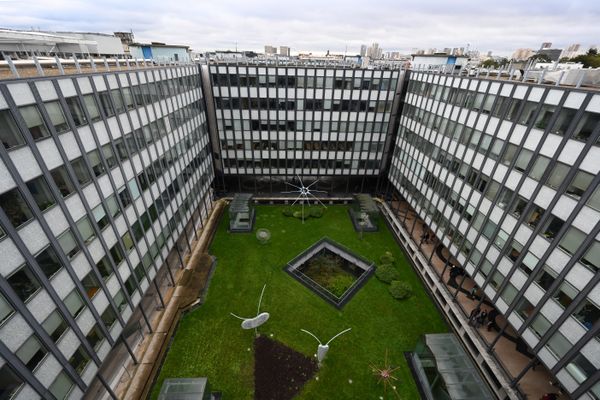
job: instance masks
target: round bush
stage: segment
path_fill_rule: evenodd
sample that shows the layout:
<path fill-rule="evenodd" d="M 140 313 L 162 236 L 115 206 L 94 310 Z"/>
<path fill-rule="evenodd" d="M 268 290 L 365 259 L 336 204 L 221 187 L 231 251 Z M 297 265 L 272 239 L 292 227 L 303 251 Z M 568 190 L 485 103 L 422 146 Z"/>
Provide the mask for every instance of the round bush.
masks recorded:
<path fill-rule="evenodd" d="M 380 257 L 380 262 L 383 264 L 391 264 L 395 262 L 395 258 L 393 256 L 391 252 L 387 251 Z"/>
<path fill-rule="evenodd" d="M 296 211 L 294 212 L 293 213 L 293 217 L 300 219 L 302 219 L 302 212 L 300 211 Z"/>
<path fill-rule="evenodd" d="M 287 217 L 292 217 L 294 213 L 292 209 L 288 207 L 287 207 L 282 210 L 282 214 Z"/>
<path fill-rule="evenodd" d="M 256 231 L 256 237 L 258 241 L 262 244 L 264 244 L 268 243 L 271 237 L 271 233 L 268 229 L 262 228 L 261 228 Z"/>
<path fill-rule="evenodd" d="M 412 287 L 406 282 L 396 280 L 391 282 L 389 289 L 390 295 L 396 299 L 401 300 L 406 299 L 412 296 Z"/>
<path fill-rule="evenodd" d="M 376 277 L 381 281 L 386 283 L 390 283 L 399 279 L 399 274 L 397 270 L 390 264 L 382 264 L 376 268 L 375 273 Z"/>
<path fill-rule="evenodd" d="M 310 216 L 316 218 L 321 218 L 323 215 L 323 209 L 319 208 L 311 208 L 310 212 Z"/>

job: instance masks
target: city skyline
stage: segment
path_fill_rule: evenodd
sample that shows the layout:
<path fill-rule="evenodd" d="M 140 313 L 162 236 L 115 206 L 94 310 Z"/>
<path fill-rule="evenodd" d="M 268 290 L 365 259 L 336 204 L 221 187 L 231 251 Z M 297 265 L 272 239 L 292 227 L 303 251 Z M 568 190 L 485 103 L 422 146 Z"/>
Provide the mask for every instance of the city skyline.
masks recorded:
<path fill-rule="evenodd" d="M 386 0 L 368 4 L 332 2 L 324 3 L 314 1 L 282 5 L 270 0 L 249 3 L 232 0 L 216 3 L 193 4 L 185 2 L 170 4 L 158 1 L 118 3 L 112 0 L 100 2 L 61 0 L 51 4 L 33 0 L 2 0 L 0 4 L 0 26 L 12 29 L 32 29 L 63 31 L 93 31 L 107 33 L 132 30 L 139 42 L 153 41 L 189 45 L 196 51 L 215 50 L 252 50 L 262 52 L 266 43 L 290 46 L 293 54 L 308 51 L 319 53 L 327 52 L 359 54 L 361 45 L 377 42 L 384 51 L 399 51 L 407 55 L 414 49 L 466 47 L 483 52 L 492 51 L 494 55 L 510 56 L 518 47 L 538 49 L 542 42 L 552 42 L 555 47 L 565 48 L 574 43 L 581 43 L 583 49 L 596 44 L 600 29 L 595 22 L 600 15 L 600 5 L 578 1 L 567 4 L 556 2 L 510 3 L 478 5 L 467 2 L 454 3 L 451 8 L 432 0 L 415 4 L 399 5 Z M 557 34 L 557 27 L 570 26 L 570 30 L 564 30 Z M 24 5 L 28 10 L 26 15 L 22 12 Z"/>

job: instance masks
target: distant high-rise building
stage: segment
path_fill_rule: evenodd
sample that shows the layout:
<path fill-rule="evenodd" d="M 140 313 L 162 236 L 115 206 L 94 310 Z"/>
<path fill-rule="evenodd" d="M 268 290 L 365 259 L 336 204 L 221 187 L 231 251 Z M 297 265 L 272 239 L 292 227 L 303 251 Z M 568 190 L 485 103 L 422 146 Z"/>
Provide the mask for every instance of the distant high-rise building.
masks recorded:
<path fill-rule="evenodd" d="M 361 57 L 365 57 L 367 53 L 367 46 L 365 45 L 361 45 L 360 51 L 360 55 Z"/>
<path fill-rule="evenodd" d="M 571 44 L 567 49 L 562 52 L 561 57 L 562 58 L 571 58 L 575 57 L 580 54 L 581 54 L 581 45 L 579 44 Z"/>
<path fill-rule="evenodd" d="M 280 46 L 279 53 L 280 55 L 288 57 L 290 56 L 290 47 L 286 46 Z"/>
<path fill-rule="evenodd" d="M 529 48 L 520 48 L 516 50 L 515 51 L 511 57 L 512 59 L 518 61 L 522 60 L 526 60 L 536 53 L 533 50 Z"/>
<path fill-rule="evenodd" d="M 563 49 L 543 48 L 545 49 L 541 49 L 536 53 L 539 55 L 547 55 L 550 60 L 553 61 L 558 61 L 560 58 L 563 51 Z"/>
<path fill-rule="evenodd" d="M 543 42 L 541 45 L 540 49 L 548 49 L 552 47 L 552 42 Z"/>
<path fill-rule="evenodd" d="M 380 48 L 378 43 L 373 43 L 367 50 L 367 56 L 371 58 L 372 59 L 380 59 L 382 56 L 382 49 Z"/>
<path fill-rule="evenodd" d="M 273 55 L 277 54 L 277 47 L 269 45 L 265 45 L 265 54 L 268 55 Z"/>

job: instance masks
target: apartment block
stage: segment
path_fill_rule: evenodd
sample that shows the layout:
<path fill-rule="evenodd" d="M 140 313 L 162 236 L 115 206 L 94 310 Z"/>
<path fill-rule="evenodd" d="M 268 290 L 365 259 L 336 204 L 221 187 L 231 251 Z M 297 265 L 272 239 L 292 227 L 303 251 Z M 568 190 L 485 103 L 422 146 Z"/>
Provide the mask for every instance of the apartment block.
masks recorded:
<path fill-rule="evenodd" d="M 197 65 L 131 69 L 123 71 L 27 78 L 0 81 L 0 186 L 0 266 L 0 372 L 3 398 L 25 399 L 46 398 L 100 398 L 114 396 L 114 389 L 141 336 L 152 330 L 150 322 L 154 310 L 164 306 L 163 299 L 198 228 L 211 209 L 212 199 L 210 186 L 213 176 L 205 108 Z"/>

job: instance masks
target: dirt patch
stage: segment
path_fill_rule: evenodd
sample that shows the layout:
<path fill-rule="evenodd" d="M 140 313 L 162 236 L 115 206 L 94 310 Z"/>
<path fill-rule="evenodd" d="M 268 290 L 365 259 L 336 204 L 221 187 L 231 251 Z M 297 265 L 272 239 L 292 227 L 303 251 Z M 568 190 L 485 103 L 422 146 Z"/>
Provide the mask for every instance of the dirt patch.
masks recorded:
<path fill-rule="evenodd" d="M 313 377 L 318 368 L 315 359 L 306 356 L 280 343 L 263 336 L 260 336 L 254 340 L 255 362 L 255 400 L 284 400 L 291 399 L 300 392 L 304 384 Z"/>

